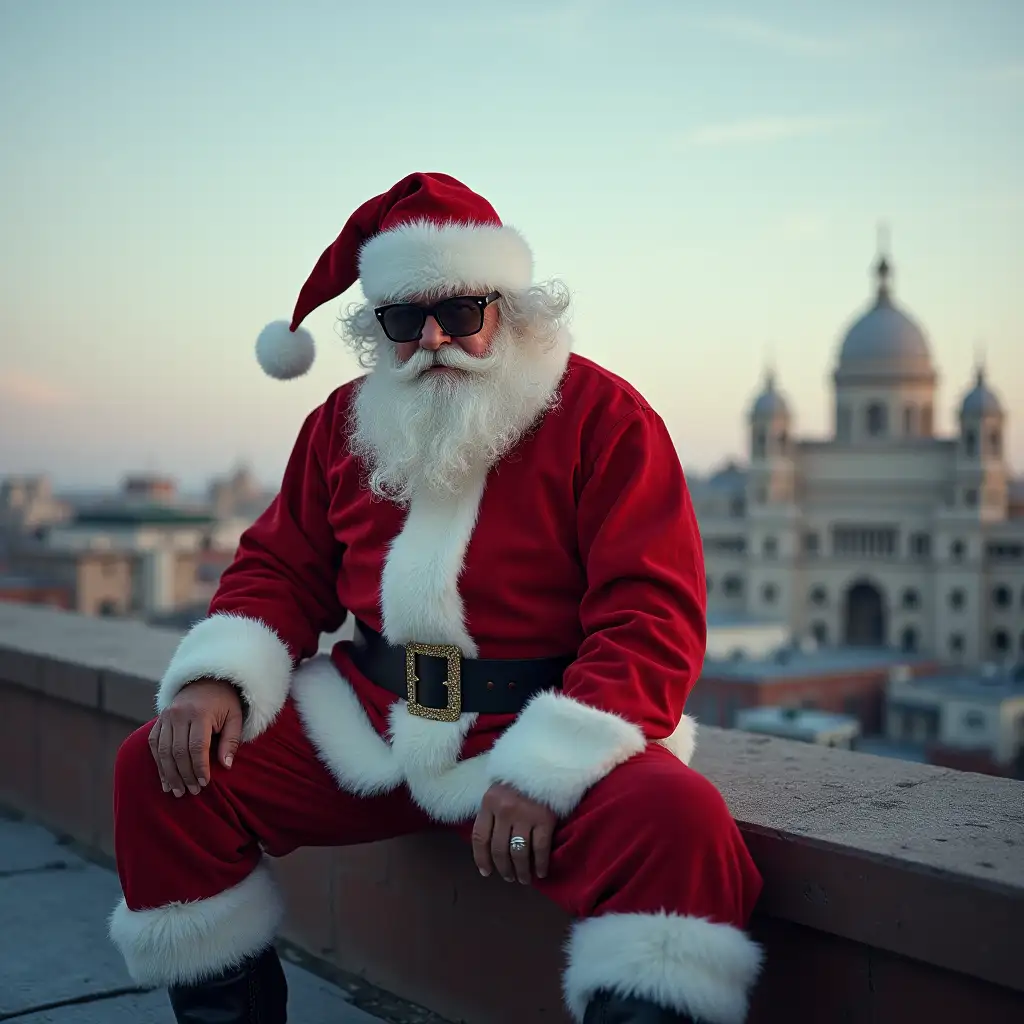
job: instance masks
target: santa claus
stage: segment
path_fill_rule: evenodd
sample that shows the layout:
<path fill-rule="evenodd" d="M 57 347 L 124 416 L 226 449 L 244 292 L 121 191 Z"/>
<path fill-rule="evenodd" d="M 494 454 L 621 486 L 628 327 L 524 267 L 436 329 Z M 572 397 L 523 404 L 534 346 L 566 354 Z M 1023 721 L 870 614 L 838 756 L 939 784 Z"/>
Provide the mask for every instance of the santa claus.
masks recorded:
<path fill-rule="evenodd" d="M 628 383 L 570 350 L 563 290 L 535 285 L 530 248 L 484 199 L 445 174 L 413 174 L 356 210 L 300 291 L 293 320 L 266 328 L 256 347 L 260 363 L 275 377 L 297 376 L 312 363 L 313 345 L 300 322 L 359 281 L 367 300 L 341 321 L 369 373 L 337 389 L 309 416 L 299 433 L 276 500 L 245 534 L 205 618 L 184 637 L 159 687 L 156 720 L 128 737 L 115 770 L 115 842 L 123 899 L 111 915 L 110 933 L 138 983 L 166 985 L 181 1024 L 280 1024 L 286 1020 L 286 983 L 272 944 L 283 906 L 263 854 L 279 857 L 301 846 L 357 844 L 444 825 L 463 837 L 480 873 L 532 885 L 574 916 L 562 983 L 569 1014 L 585 1024 L 666 1024 L 671 1021 L 742 1022 L 762 956 L 745 931 L 761 878 L 718 791 L 689 766 L 695 730 L 683 707 L 702 665 L 707 624 L 701 542 L 681 467 L 662 419 Z M 319 638 L 350 617 L 356 637 L 318 656 Z"/>

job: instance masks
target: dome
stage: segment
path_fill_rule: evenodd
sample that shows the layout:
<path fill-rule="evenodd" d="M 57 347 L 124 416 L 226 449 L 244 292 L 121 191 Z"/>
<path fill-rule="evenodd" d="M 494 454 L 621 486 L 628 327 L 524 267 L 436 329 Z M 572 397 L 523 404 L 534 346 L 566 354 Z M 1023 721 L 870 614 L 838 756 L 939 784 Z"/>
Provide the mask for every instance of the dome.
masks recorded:
<path fill-rule="evenodd" d="M 845 336 L 840 352 L 836 375 L 837 379 L 855 377 L 881 378 L 896 380 L 934 378 L 929 347 L 922 329 L 911 317 L 895 305 L 890 294 L 889 282 L 890 266 L 883 256 L 877 265 L 878 289 L 875 304 L 852 324 Z"/>
<path fill-rule="evenodd" d="M 961 417 L 980 418 L 991 416 L 1003 417 L 1003 410 L 1000 400 L 993 390 L 988 387 L 985 377 L 984 367 L 978 366 L 975 385 L 965 396 L 962 402 L 960 413 Z"/>
<path fill-rule="evenodd" d="M 790 414 L 788 405 L 783 395 L 776 389 L 774 373 L 769 371 L 765 380 L 764 388 L 753 403 L 750 414 L 752 419 L 769 420 L 784 417 L 788 418 Z"/>

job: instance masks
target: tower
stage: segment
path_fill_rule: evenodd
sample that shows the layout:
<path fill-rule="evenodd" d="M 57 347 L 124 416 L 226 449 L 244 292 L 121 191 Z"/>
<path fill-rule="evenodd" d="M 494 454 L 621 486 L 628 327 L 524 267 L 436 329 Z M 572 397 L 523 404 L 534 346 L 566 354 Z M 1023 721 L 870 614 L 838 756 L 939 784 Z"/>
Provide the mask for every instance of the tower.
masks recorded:
<path fill-rule="evenodd" d="M 876 291 L 874 304 L 850 326 L 844 337 L 833 378 L 835 391 L 834 439 L 843 444 L 872 445 L 902 439 L 933 437 L 933 410 L 937 378 L 924 332 L 914 319 L 897 306 L 893 298 L 891 261 L 885 251 L 881 251 L 874 267 Z"/>

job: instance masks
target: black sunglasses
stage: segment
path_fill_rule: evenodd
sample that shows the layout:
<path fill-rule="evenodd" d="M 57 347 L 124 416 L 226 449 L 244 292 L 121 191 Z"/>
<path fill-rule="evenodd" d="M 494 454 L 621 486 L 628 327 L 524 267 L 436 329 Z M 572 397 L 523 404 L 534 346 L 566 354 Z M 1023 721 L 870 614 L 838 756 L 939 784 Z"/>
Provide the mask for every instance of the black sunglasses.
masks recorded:
<path fill-rule="evenodd" d="M 428 308 L 414 303 L 394 303 L 375 308 L 374 312 L 385 334 L 392 342 L 399 343 L 419 341 L 428 316 L 433 316 L 446 335 L 455 338 L 467 337 L 477 333 L 483 328 L 485 308 L 499 298 L 501 293 L 495 291 L 483 296 L 455 296 L 444 299 Z"/>

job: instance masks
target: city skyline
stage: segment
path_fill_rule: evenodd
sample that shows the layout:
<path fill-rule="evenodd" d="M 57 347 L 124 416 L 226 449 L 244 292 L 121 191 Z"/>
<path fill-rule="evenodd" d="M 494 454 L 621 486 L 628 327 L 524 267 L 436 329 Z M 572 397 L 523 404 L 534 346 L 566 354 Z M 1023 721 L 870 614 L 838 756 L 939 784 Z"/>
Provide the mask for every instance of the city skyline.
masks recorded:
<path fill-rule="evenodd" d="M 770 362 L 794 409 L 801 436 L 828 433 L 832 371 L 843 332 L 872 300 L 877 224 L 889 224 L 896 301 L 924 326 L 941 379 L 935 427 L 948 434 L 979 350 L 1009 414 L 1008 455 L 1017 472 L 1024 464 L 1024 376 L 1020 375 L 1024 209 L 1024 18 L 993 0 L 966 12 L 949 3 L 866 4 L 827 11 L 798 0 L 773 5 L 770 20 L 756 4 L 654 3 L 628 13 L 601 2 L 473 6 L 388 3 L 350 14 L 313 3 L 235 7 L 184 2 L 166 10 L 99 0 L 86 11 L 65 2 L 0 9 L 0 115 L 12 155 L 0 172 L 0 466 L 8 472 L 49 471 L 61 485 L 114 484 L 125 471 L 152 470 L 174 475 L 189 490 L 242 458 L 273 485 L 303 417 L 336 386 L 360 372 L 333 332 L 338 302 L 309 318 L 320 352 L 310 376 L 286 386 L 263 378 L 252 355 L 256 335 L 266 321 L 287 317 L 305 275 L 354 207 L 412 169 L 446 170 L 486 195 L 535 247 L 539 277 L 560 277 L 574 290 L 576 349 L 630 379 L 665 417 L 687 469 L 700 473 L 746 450 L 744 416 Z M 392 23 L 408 28 L 385 46 Z"/>

